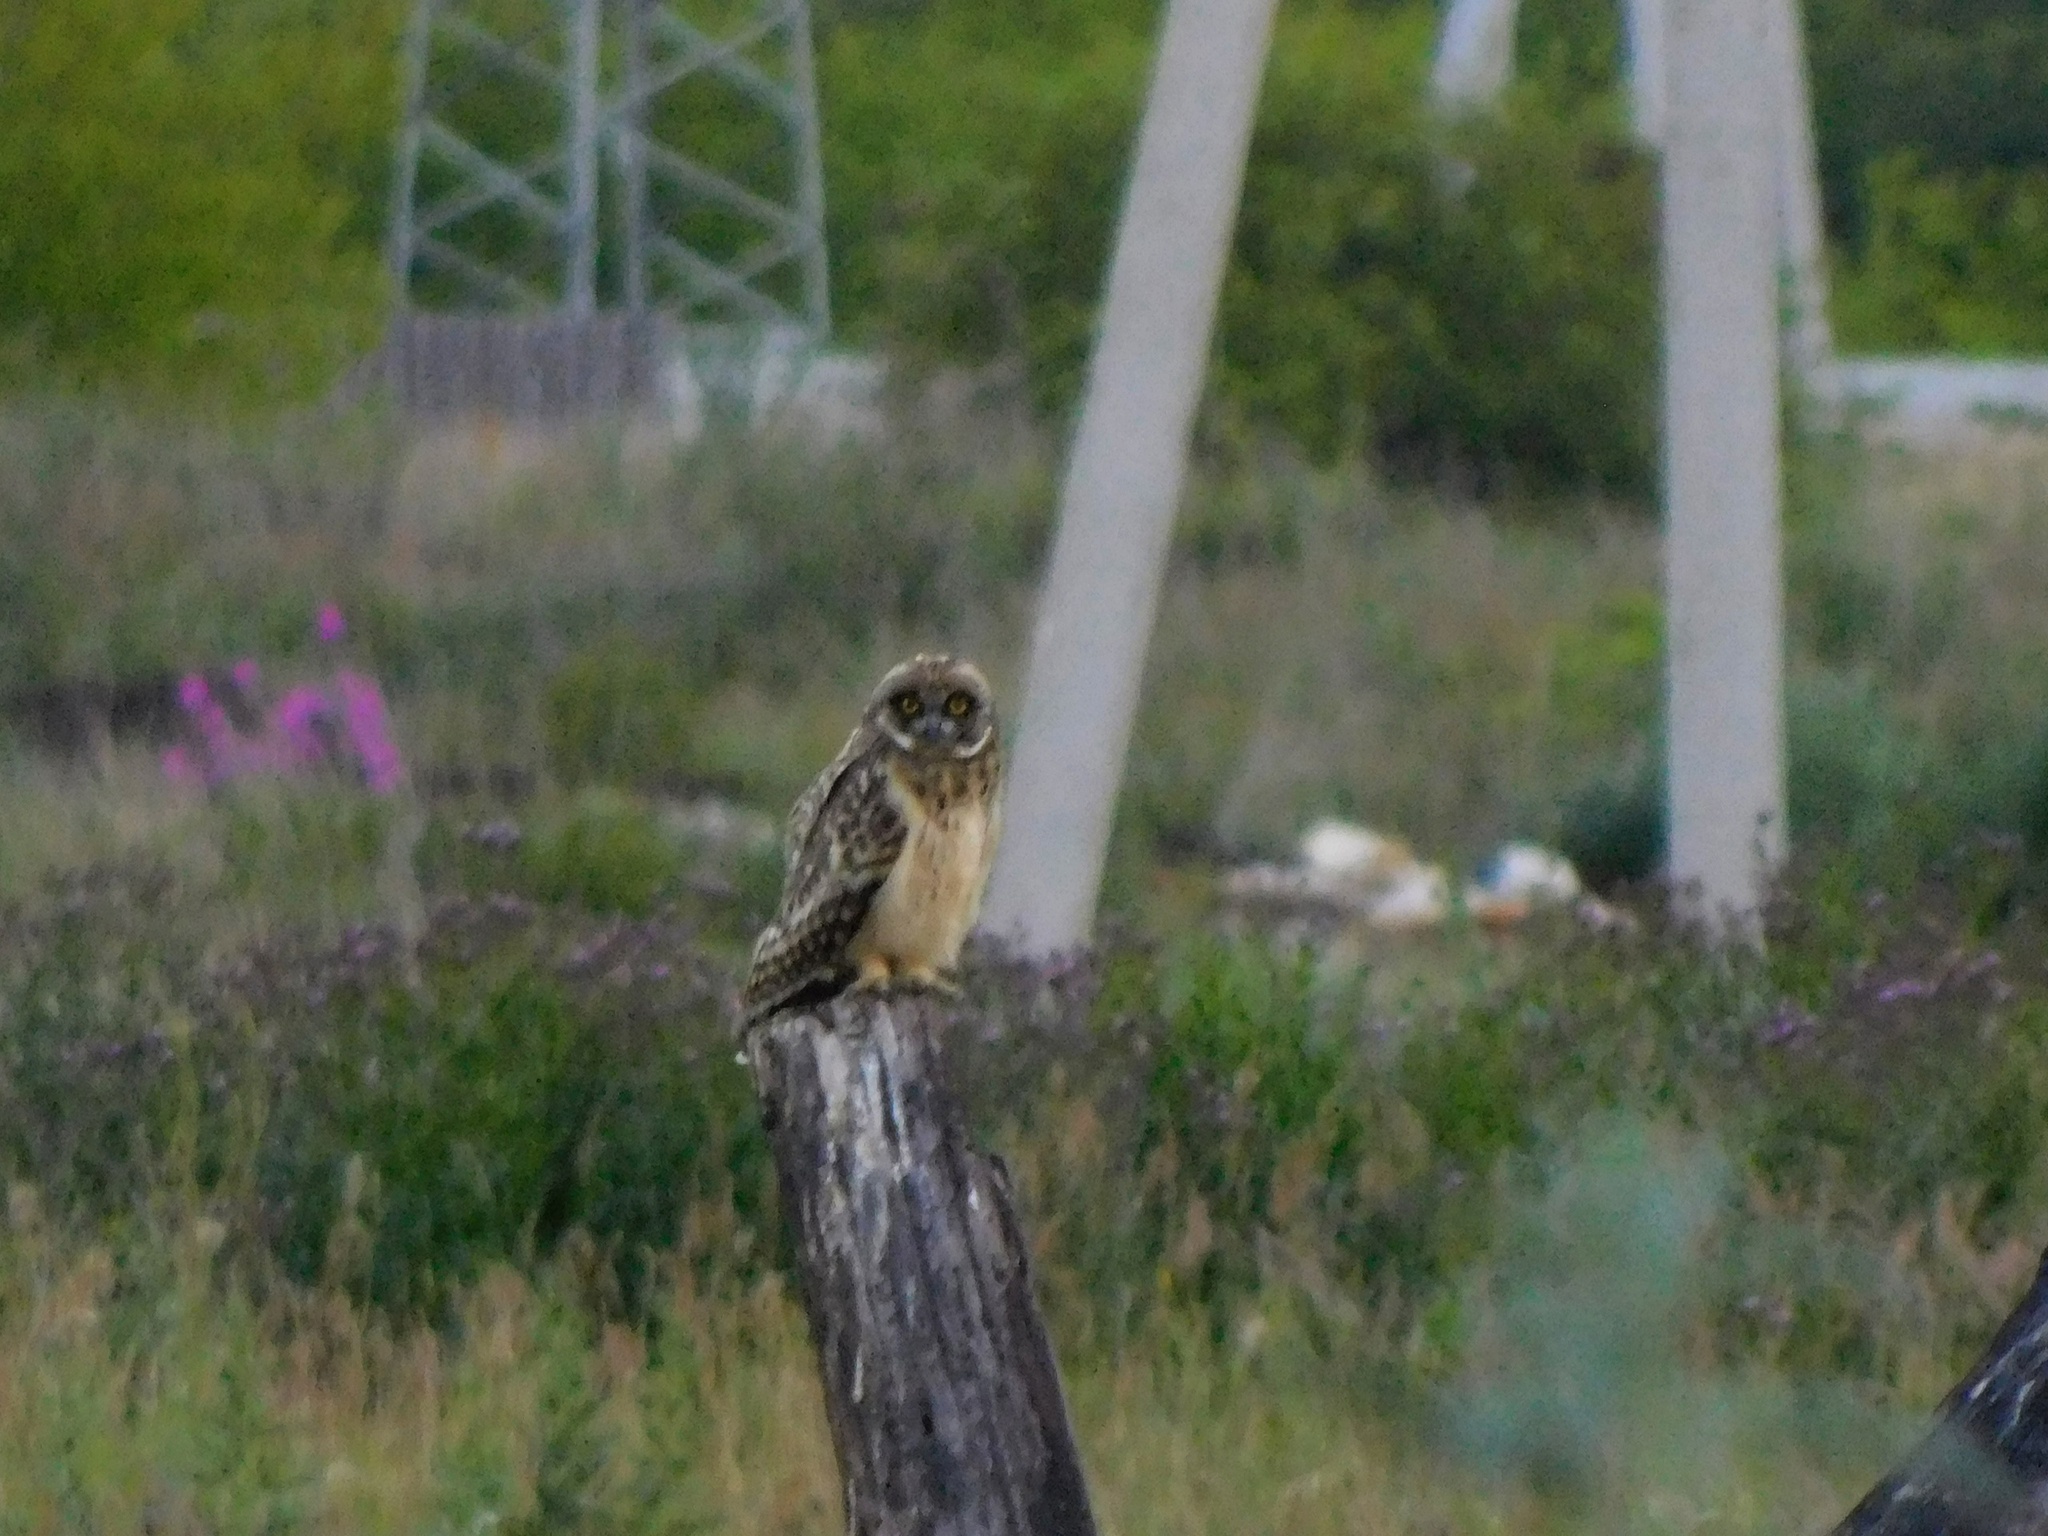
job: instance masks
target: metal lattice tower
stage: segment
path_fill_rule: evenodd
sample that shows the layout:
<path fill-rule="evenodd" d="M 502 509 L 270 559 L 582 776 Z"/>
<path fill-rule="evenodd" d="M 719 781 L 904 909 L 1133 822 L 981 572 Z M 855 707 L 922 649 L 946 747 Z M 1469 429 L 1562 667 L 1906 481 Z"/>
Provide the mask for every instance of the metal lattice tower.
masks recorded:
<path fill-rule="evenodd" d="M 684 322 L 794 329 L 821 339 L 828 325 L 821 155 L 808 0 L 418 0 L 407 42 L 406 114 L 400 141 L 391 259 L 406 305 L 423 309 L 560 310 L 584 316 L 602 305 L 663 311 Z"/>

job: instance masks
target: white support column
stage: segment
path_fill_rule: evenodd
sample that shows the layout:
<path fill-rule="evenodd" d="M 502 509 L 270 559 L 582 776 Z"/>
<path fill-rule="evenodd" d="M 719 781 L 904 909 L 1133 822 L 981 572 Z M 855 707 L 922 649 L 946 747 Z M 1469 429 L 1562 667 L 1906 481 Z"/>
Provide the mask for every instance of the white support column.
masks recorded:
<path fill-rule="evenodd" d="M 1453 112 L 1471 111 L 1494 103 L 1514 76 L 1514 48 L 1519 0 L 1452 0 L 1440 33 L 1431 76 L 1431 96 L 1438 106 Z"/>
<path fill-rule="evenodd" d="M 1063 488 L 1059 527 L 1037 615 L 1019 731 L 1009 773 L 1004 833 L 984 925 L 1030 952 L 1044 953 L 1084 943 L 1089 937 L 1194 417 L 1204 377 L 1216 302 L 1225 270 L 1276 0 L 1170 0 L 1118 235 L 1082 412 Z"/>
<path fill-rule="evenodd" d="M 1627 45 L 1627 63 L 1632 122 L 1638 138 L 1648 146 L 1662 145 L 1668 116 L 1669 76 L 1666 24 L 1666 0 L 1626 0 L 1624 16 Z"/>
<path fill-rule="evenodd" d="M 1825 236 L 1804 38 L 1798 0 L 1767 0 L 1778 182 L 1777 195 L 1782 255 L 1785 266 L 1787 320 L 1785 356 L 1795 374 L 1806 379 L 1831 358 L 1834 346 L 1827 314 L 1828 290 L 1825 263 Z"/>
<path fill-rule="evenodd" d="M 1669 816 L 1669 874 L 1679 886 L 1696 886 L 1706 914 L 1753 922 L 1768 871 L 1784 848 L 1776 140 L 1767 52 L 1769 0 L 1672 0 L 1667 13 L 1671 64 L 1663 198 Z"/>

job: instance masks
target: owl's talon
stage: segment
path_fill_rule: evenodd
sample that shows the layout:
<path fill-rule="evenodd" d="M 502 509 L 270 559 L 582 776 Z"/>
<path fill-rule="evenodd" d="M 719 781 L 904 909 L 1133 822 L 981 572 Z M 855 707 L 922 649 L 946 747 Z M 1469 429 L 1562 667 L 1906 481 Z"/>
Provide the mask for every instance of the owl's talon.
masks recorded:
<path fill-rule="evenodd" d="M 862 961 L 857 974 L 846 990 L 853 991 L 878 991 L 888 988 L 896 979 L 893 969 L 886 960 L 871 956 Z"/>
<path fill-rule="evenodd" d="M 956 1001 L 964 996 L 961 987 L 949 978 L 928 970 L 914 970 L 894 971 L 874 966 L 862 971 L 847 987 L 848 993 L 878 993 L 894 991 L 909 993 L 930 993 Z"/>

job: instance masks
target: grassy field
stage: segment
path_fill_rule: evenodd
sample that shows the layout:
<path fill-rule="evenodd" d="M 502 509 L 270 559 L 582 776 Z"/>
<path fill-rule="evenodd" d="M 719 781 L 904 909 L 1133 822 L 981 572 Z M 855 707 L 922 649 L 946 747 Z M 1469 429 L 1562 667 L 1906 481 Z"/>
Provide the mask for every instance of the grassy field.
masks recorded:
<path fill-rule="evenodd" d="M 416 443 L 369 419 L 237 437 L 66 403 L 19 408 L 0 428 L 0 647 L 14 700 L 0 762 L 0 1531 L 832 1531 L 834 1471 L 750 1092 L 728 1037 L 734 967 L 776 889 L 773 815 L 837 742 L 873 675 L 912 645 L 945 643 L 981 656 L 1011 698 L 1056 474 L 1038 432 L 909 400 L 886 447 L 717 439 L 681 453 L 631 431 L 543 442 L 480 429 Z M 1814 438 L 1794 463 L 1789 538 L 1795 863 L 1759 957 L 1707 949 L 1638 890 L 1634 929 L 1361 935 L 1312 951 L 1218 923 L 1214 875 L 1234 858 L 1283 852 L 1310 815 L 1353 814 L 1456 864 L 1510 835 L 1558 838 L 1616 878 L 1640 863 L 1657 778 L 1657 540 L 1640 509 L 1581 501 L 1480 507 L 1247 448 L 1206 448 L 1176 549 L 1122 816 L 1102 951 L 1067 969 L 982 960 L 972 982 L 984 1028 L 956 1042 L 979 1127 L 1016 1173 L 1100 1511 L 1108 1531 L 1735 1532 L 1826 1529 L 1902 1449 L 2023 1288 L 2048 1227 L 2048 979 L 2040 875 L 2048 844 L 2047 447 L 2019 432 L 1944 458 Z M 247 657 L 272 689 L 346 665 L 382 680 L 410 774 L 384 798 L 326 776 L 192 788 L 163 775 L 179 711 L 71 731 L 64 708 Z M 323 647 L 310 616 L 333 600 L 348 638 Z"/>
<path fill-rule="evenodd" d="M 943 643 L 979 656 L 1014 700 L 1033 582 L 1048 531 L 1057 466 L 1042 432 L 931 392 L 905 403 L 887 444 L 820 448 L 796 433 L 673 449 L 645 431 L 537 436 L 484 427 L 413 440 L 372 418 L 275 430 L 249 440 L 69 403 L 15 411 L 0 486 L 0 593 L 17 616 L 0 635 L 0 670 L 13 696 L 90 681 L 138 682 L 247 656 L 284 675 L 313 663 L 312 608 L 338 600 L 352 624 L 348 655 L 391 688 L 416 778 L 435 786 L 497 778 L 550 793 L 596 783 L 652 795 L 712 791 L 758 807 L 780 806 L 839 738 L 851 702 L 906 649 Z M 1578 839 L 1585 862 L 1644 863 L 1601 842 L 1656 797 L 1660 620 L 1654 527 L 1642 509 L 1579 499 L 1481 507 L 1344 471 L 1312 471 L 1278 451 L 1218 444 L 1206 451 L 1179 531 L 1120 828 L 1116 901 L 1141 908 L 1133 878 L 1157 862 L 1278 853 L 1312 814 L 1349 813 L 1455 861 L 1510 835 Z M 1935 456 L 1811 436 L 1795 457 L 1788 514 L 1794 832 L 1925 856 L 1981 825 L 2048 838 L 2048 595 L 2036 549 L 2044 520 L 2041 436 L 1988 431 L 1973 451 Z M 0 887 L 38 859 L 0 832 Z"/>
<path fill-rule="evenodd" d="M 593 1320 L 566 1262 L 535 1277 L 502 1268 L 480 1279 L 442 1330 L 398 1329 L 329 1292 L 256 1303 L 212 1275 L 205 1229 L 168 1233 L 154 1270 L 127 1282 L 149 1288 L 146 1319 L 123 1316 L 120 1266 L 102 1245 L 63 1250 L 17 1222 L 8 1250 L 0 1459 L 10 1527 L 26 1530 L 248 1531 L 696 1530 L 821 1533 L 840 1529 L 835 1476 L 803 1320 L 776 1279 L 706 1293 L 685 1280 L 663 1289 L 643 1324 Z M 1110 1532 L 1774 1531 L 1821 1527 L 1851 1499 L 1897 1440 L 1899 1421 L 1835 1394 L 1792 1387 L 1767 1370 L 1670 1369 L 1675 1351 L 1645 1340 L 1667 1370 L 1630 1360 L 1626 1381 L 1545 1380 L 1543 1389 L 1595 1388 L 1557 1407 L 1568 1443 L 1531 1446 L 1532 1478 L 1498 1455 L 1495 1381 L 1464 1385 L 1475 1453 L 1441 1446 L 1330 1380 L 1321 1354 L 1282 1334 L 1220 1348 L 1196 1329 L 1161 1325 L 1111 1359 L 1069 1355 L 1068 1386 L 1103 1528 Z M 1536 1383 L 1517 1374 L 1499 1384 L 1523 1413 Z"/>

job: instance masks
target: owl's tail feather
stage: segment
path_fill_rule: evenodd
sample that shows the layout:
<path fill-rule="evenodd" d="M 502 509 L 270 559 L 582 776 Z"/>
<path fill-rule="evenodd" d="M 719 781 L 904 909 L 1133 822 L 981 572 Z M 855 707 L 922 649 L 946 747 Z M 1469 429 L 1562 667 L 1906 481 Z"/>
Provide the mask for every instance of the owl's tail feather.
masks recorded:
<path fill-rule="evenodd" d="M 750 973 L 741 995 L 742 1028 L 753 1025 L 776 1013 L 823 1004 L 847 989 L 856 977 L 851 968 L 840 971 L 792 975 L 758 970 Z"/>

